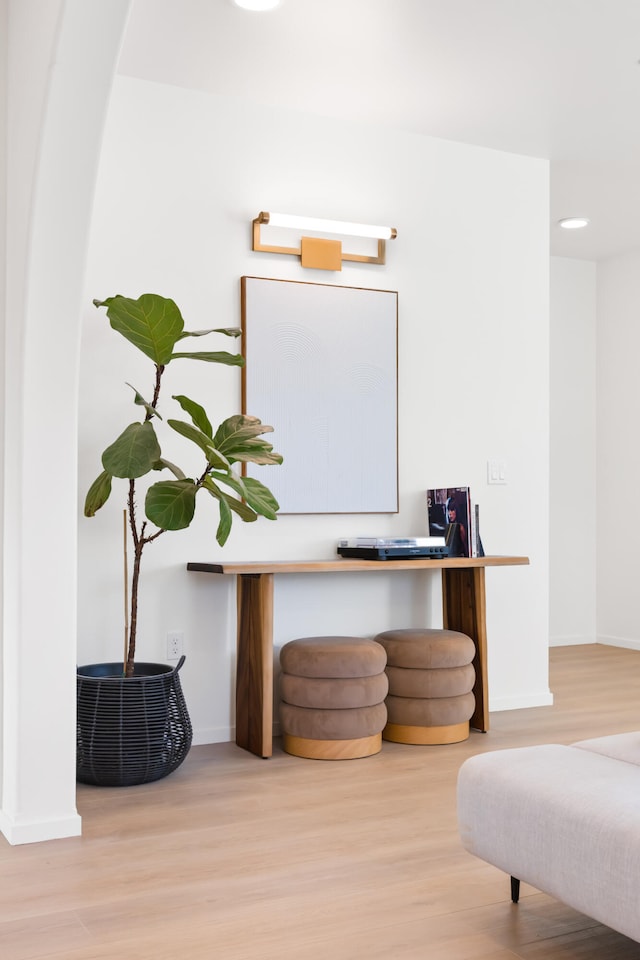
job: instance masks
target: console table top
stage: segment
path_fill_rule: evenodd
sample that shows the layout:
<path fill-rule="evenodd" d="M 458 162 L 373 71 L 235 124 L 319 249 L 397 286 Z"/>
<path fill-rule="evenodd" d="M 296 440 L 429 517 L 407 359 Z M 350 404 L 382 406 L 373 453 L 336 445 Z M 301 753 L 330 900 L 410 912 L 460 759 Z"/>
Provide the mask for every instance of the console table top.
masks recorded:
<path fill-rule="evenodd" d="M 188 562 L 187 567 L 188 571 L 222 574 L 240 575 L 286 573 L 361 572 L 404 570 L 465 569 L 479 567 L 525 565 L 529 564 L 529 558 L 525 556 L 487 556 L 472 558 L 415 558 L 384 560 L 364 560 L 345 558 L 330 560 L 302 561 L 263 561 L 241 562 L 235 561 L 218 563 L 204 562 Z"/>

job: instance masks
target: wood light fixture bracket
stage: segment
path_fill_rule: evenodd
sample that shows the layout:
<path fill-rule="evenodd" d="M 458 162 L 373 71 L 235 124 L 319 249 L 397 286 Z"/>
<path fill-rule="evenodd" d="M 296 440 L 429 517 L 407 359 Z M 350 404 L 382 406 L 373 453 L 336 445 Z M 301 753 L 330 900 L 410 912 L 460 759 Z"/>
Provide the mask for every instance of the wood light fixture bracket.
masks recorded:
<path fill-rule="evenodd" d="M 398 231 L 391 227 L 353 223 L 266 212 L 262 211 L 253 221 L 253 242 L 252 247 L 253 251 L 284 254 L 299 256 L 303 267 L 336 271 L 341 271 L 343 261 L 381 264 L 385 263 L 385 243 L 387 239 L 395 239 Z M 275 245 L 262 242 L 261 231 L 262 226 L 280 227 L 300 231 L 305 229 L 318 233 L 345 235 L 372 239 L 377 241 L 377 255 L 344 252 L 341 240 L 301 235 L 299 247 Z"/>

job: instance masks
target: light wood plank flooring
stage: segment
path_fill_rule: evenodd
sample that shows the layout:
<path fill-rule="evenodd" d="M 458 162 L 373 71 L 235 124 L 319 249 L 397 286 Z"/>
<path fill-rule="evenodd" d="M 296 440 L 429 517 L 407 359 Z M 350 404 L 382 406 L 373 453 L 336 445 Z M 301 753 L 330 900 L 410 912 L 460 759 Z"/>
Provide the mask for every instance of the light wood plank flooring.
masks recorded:
<path fill-rule="evenodd" d="M 418 960 L 640 960 L 639 945 L 523 884 L 520 905 L 510 904 L 508 876 L 465 853 L 457 838 L 455 806 L 456 773 L 463 759 L 476 752 L 542 742 L 564 742 L 640 728 L 640 652 L 597 645 L 551 649 L 551 677 L 555 706 L 491 714 L 491 731 L 450 746 L 422 747 L 385 743 L 381 754 L 364 760 L 333 762 L 304 760 L 284 755 L 277 739 L 273 759 L 261 761 L 228 743 L 194 748 L 179 771 L 157 784 L 120 790 L 78 787 L 78 806 L 83 819 L 84 837 L 12 848 L 0 837 L 0 960 L 262 960 Z"/>

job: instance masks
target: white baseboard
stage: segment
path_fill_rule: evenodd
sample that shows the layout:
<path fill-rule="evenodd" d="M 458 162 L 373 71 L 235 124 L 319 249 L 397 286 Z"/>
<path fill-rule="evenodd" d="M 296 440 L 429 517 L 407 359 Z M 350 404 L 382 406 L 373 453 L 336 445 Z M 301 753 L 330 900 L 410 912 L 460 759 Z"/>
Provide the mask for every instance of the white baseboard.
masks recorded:
<path fill-rule="evenodd" d="M 542 706 L 552 706 L 554 701 L 552 692 L 544 692 L 546 693 L 534 694 L 527 696 L 521 696 L 490 698 L 489 707 L 489 712 L 494 712 Z"/>
<path fill-rule="evenodd" d="M 549 646 L 551 647 L 594 644 L 598 642 L 593 636 L 588 636 L 570 635 L 568 636 L 558 636 L 549 638 Z"/>
<path fill-rule="evenodd" d="M 626 638 L 603 636 L 599 636 L 597 639 L 597 643 L 607 645 L 625 648 L 635 650 L 640 650 L 640 640 L 631 640 Z"/>
<path fill-rule="evenodd" d="M 0 809 L 0 831 L 11 845 L 17 845 L 73 837 L 81 835 L 81 817 L 77 814 L 64 818 L 45 820 L 18 821 Z"/>
<path fill-rule="evenodd" d="M 192 746 L 216 743 L 231 742 L 235 742 L 235 727 L 218 727 L 216 728 L 205 728 L 193 729 Z"/>
<path fill-rule="evenodd" d="M 193 746 L 217 743 L 230 742 L 235 742 L 235 727 L 204 728 L 194 729 L 192 744 Z M 274 719 L 272 730 L 273 737 L 280 736 L 280 722 Z"/>

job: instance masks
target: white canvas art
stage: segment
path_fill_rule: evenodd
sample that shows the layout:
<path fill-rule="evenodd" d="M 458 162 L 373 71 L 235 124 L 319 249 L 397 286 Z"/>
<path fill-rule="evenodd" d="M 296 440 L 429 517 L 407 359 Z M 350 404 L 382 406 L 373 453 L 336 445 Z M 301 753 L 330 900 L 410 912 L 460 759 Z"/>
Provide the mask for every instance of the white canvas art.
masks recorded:
<path fill-rule="evenodd" d="M 270 470 L 266 479 L 264 468 L 250 466 L 247 472 L 268 485 L 280 504 L 280 513 L 392 513 L 398 511 L 397 426 L 397 292 L 322 284 L 242 277 L 243 351 L 247 362 L 243 372 L 243 412 L 255 414 L 275 429 L 270 441 L 285 460 L 282 466 Z"/>

